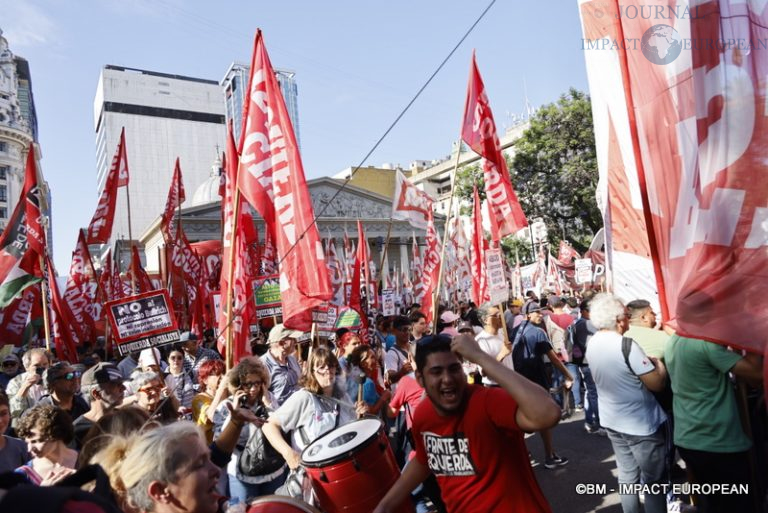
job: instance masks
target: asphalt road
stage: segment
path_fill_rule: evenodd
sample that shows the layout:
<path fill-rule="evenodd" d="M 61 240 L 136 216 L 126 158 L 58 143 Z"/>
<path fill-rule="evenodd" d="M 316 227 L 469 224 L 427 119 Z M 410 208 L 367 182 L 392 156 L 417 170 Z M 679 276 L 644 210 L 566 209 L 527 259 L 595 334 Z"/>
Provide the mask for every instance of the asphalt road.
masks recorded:
<path fill-rule="evenodd" d="M 584 414 L 580 411 L 559 424 L 553 431 L 554 450 L 560 455 L 569 459 L 569 464 L 550 471 L 543 466 L 544 456 L 543 443 L 538 435 L 529 436 L 526 441 L 529 450 L 538 463 L 534 468 L 538 482 L 554 513 L 585 513 L 589 512 L 610 513 L 622 513 L 618 494 L 609 490 L 617 487 L 616 464 L 611 445 L 607 437 L 596 434 L 588 434 L 584 429 Z M 579 484 L 605 485 L 606 493 L 588 494 L 577 494 L 576 489 Z"/>

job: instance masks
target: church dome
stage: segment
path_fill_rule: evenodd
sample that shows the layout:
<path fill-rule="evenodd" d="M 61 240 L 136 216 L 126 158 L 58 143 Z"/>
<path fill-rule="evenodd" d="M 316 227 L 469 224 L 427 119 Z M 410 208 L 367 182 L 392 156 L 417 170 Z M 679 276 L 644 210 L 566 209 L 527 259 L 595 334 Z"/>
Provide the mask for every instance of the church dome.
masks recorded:
<path fill-rule="evenodd" d="M 220 201 L 221 197 L 219 195 L 221 162 L 218 159 L 213 165 L 209 176 L 195 191 L 191 199 L 190 206 L 199 206 Z"/>

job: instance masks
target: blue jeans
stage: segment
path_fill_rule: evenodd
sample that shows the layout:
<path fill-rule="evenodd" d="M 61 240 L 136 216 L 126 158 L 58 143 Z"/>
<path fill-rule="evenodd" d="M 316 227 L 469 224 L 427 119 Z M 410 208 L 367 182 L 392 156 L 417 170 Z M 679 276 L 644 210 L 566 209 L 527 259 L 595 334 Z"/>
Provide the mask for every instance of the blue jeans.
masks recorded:
<path fill-rule="evenodd" d="M 287 466 L 281 475 L 270 481 L 255 484 L 242 482 L 233 475 L 229 475 L 229 492 L 232 499 L 238 498 L 243 504 L 250 498 L 254 498 L 266 495 L 272 495 L 279 487 L 283 485 L 287 476 Z"/>
<path fill-rule="evenodd" d="M 574 405 L 578 407 L 583 406 L 581 392 L 581 375 L 580 371 L 579 366 L 574 363 L 565 363 L 565 365 L 571 375 L 573 379 L 573 384 L 571 390 L 574 400 Z"/>
<path fill-rule="evenodd" d="M 668 482 L 666 468 L 666 451 L 665 428 L 662 424 L 652 435 L 631 435 L 617 432 L 610 429 L 606 429 L 609 438 L 613 447 L 617 463 L 619 483 L 643 483 L 649 485 Z M 645 494 L 645 513 L 667 513 L 666 494 L 661 491 L 656 494 Z M 635 494 L 631 495 L 620 494 L 623 513 L 637 513 L 641 512 L 639 496 Z"/>
<path fill-rule="evenodd" d="M 598 397 L 596 385 L 592 377 L 590 369 L 588 365 L 581 365 L 580 369 L 586 389 L 586 400 L 584 401 L 585 415 L 585 422 L 594 425 L 600 425 L 598 402 Z"/>

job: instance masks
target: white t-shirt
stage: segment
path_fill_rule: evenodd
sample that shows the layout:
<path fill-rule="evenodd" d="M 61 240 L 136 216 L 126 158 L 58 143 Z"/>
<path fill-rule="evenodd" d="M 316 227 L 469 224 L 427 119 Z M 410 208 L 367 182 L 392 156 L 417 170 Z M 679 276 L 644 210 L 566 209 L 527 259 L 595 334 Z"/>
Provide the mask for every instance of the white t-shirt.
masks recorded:
<path fill-rule="evenodd" d="M 605 427 L 624 434 L 643 436 L 655 433 L 660 425 L 666 420 L 666 416 L 653 395 L 642 383 L 638 376 L 652 372 L 655 368 L 642 349 L 636 342 L 632 344 L 629 355 L 629 362 L 633 372 L 628 369 L 622 351 L 622 335 L 614 331 L 599 331 L 592 336 L 587 347 L 587 356 L 592 375 L 598 391 L 598 402 L 601 426 Z"/>
<path fill-rule="evenodd" d="M 499 353 L 500 353 L 504 343 L 503 336 L 499 334 L 493 335 L 484 330 L 475 336 L 477 343 L 483 351 L 491 356 L 495 359 Z M 507 368 L 514 370 L 514 367 L 511 353 L 500 362 Z M 487 385 L 496 385 L 496 382 L 485 376 L 483 376 L 483 383 Z"/>

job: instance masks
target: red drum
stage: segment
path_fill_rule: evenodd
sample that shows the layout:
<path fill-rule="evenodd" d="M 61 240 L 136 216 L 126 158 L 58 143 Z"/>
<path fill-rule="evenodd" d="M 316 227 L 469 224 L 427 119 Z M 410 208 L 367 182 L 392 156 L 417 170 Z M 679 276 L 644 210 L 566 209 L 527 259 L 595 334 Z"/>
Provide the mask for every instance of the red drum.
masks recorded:
<path fill-rule="evenodd" d="M 299 500 L 283 496 L 273 495 L 269 495 L 257 499 L 253 501 L 247 511 L 247 513 L 322 513 L 318 509 Z"/>
<path fill-rule="evenodd" d="M 301 461 L 310 479 L 319 506 L 327 513 L 370 513 L 396 481 L 400 473 L 381 421 L 376 419 L 363 419 L 345 425 L 332 431 L 313 442 L 302 451 Z M 409 499 L 396 511 L 400 513 L 414 513 L 413 507 Z"/>

